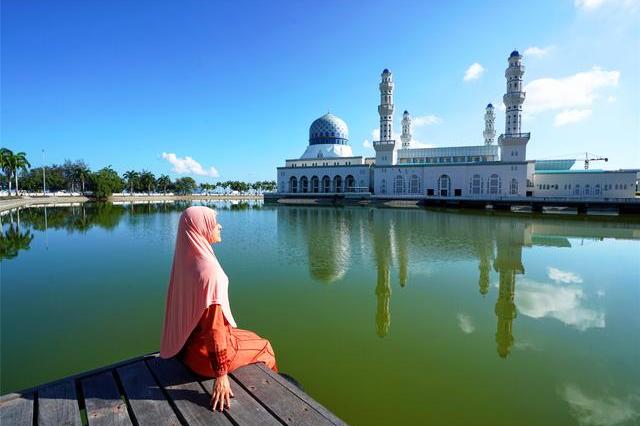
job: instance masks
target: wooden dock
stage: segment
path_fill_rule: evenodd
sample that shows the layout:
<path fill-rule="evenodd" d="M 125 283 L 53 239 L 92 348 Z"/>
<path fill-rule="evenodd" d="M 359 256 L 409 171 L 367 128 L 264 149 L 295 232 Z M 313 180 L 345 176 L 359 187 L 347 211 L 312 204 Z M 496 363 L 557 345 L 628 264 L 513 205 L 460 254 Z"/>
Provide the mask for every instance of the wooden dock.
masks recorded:
<path fill-rule="evenodd" d="M 155 353 L 63 379 L 20 392 L 5 395 L 0 398 L 0 425 L 227 425 L 345 425 L 345 423 L 292 383 L 270 370 L 263 364 L 252 364 L 236 370 L 229 375 L 231 387 L 235 397 L 231 399 L 231 408 L 222 412 L 213 412 L 211 408 L 211 394 L 214 380 L 196 376 L 176 358 L 164 360 Z"/>

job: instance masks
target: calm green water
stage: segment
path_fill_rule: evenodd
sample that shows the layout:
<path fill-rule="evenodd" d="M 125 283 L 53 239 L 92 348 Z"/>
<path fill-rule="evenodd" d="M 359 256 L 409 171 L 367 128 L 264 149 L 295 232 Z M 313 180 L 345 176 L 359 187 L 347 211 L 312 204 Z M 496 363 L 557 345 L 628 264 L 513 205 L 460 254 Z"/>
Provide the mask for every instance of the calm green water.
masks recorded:
<path fill-rule="evenodd" d="M 295 376 L 310 394 L 351 424 L 615 425 L 640 423 L 640 224 L 617 219 L 555 218 L 523 215 L 395 209 L 264 206 L 260 204 L 208 204 L 218 209 L 224 241 L 214 248 L 230 279 L 231 304 L 240 327 L 254 330 L 272 341 L 281 370 Z M 1 393 L 13 391 L 158 349 L 178 216 L 187 204 L 124 205 L 112 205 L 25 209 L 2 216 L 1 263 Z"/>

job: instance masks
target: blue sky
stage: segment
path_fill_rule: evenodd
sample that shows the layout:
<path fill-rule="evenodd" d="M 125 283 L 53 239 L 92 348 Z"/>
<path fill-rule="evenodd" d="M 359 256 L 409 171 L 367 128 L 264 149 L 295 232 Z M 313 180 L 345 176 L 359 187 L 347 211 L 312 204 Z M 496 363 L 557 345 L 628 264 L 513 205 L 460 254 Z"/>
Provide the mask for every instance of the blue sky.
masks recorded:
<path fill-rule="evenodd" d="M 2 76 L 1 145 L 26 152 L 33 166 L 41 166 L 44 147 L 48 164 L 83 158 L 93 170 L 110 164 L 118 171 L 147 169 L 177 177 L 182 169 L 199 181 L 275 179 L 275 168 L 305 151 L 310 123 L 328 110 L 346 120 L 350 130 L 350 142 L 356 155 L 375 155 L 368 146 L 377 127 L 378 84 L 381 70 L 387 66 L 395 75 L 395 131 L 400 132 L 401 113 L 405 108 L 418 118 L 414 136 L 418 144 L 441 146 L 482 144 L 484 106 L 489 102 L 500 105 L 505 88 L 504 71 L 508 54 L 515 48 L 525 55 L 527 98 L 524 105 L 523 131 L 532 131 L 527 158 L 538 159 L 579 156 L 586 151 L 610 157 L 609 164 L 596 163 L 599 168 L 640 168 L 640 0 L 583 0 L 520 2 L 385 2 L 305 1 L 301 2 L 127 1 L 2 0 Z M 504 129 L 504 111 L 496 109 L 498 134 Z"/>

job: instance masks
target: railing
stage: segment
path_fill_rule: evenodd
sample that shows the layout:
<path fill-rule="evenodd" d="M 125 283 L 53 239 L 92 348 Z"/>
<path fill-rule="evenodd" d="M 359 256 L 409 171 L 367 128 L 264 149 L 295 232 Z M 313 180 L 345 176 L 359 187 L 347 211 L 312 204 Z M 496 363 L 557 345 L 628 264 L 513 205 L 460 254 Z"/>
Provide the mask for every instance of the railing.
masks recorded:
<path fill-rule="evenodd" d="M 525 132 L 527 133 L 511 133 L 503 134 L 498 137 L 499 142 L 505 139 L 506 138 L 530 138 L 530 132 Z"/>
<path fill-rule="evenodd" d="M 374 147 L 377 146 L 393 145 L 396 143 L 395 140 L 387 140 L 383 141 L 374 141 L 373 143 Z"/>

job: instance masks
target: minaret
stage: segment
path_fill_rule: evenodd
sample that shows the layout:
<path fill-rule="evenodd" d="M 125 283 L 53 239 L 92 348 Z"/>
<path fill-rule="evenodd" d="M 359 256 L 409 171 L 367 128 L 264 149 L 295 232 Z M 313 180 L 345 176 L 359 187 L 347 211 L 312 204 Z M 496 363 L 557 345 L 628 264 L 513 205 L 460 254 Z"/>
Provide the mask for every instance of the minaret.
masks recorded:
<path fill-rule="evenodd" d="M 499 137 L 498 142 L 501 153 L 501 161 L 518 162 L 526 161 L 526 146 L 530 137 L 530 133 L 522 133 L 521 128 L 522 108 L 525 98 L 525 92 L 522 91 L 523 87 L 523 76 L 525 69 L 522 63 L 522 57 L 516 49 L 510 55 L 508 59 L 508 67 L 505 71 L 505 76 L 507 85 L 507 89 L 503 99 L 506 110 L 505 133 Z"/>
<path fill-rule="evenodd" d="M 395 149 L 395 140 L 393 140 L 392 124 L 394 107 L 393 102 L 393 92 L 394 86 L 392 78 L 392 74 L 388 69 L 384 69 L 381 75 L 381 82 L 379 85 L 381 100 L 378 109 L 380 120 L 380 141 L 374 141 L 374 148 L 376 151 L 376 165 L 392 165 L 396 163 L 396 157 L 397 153 Z"/>
<path fill-rule="evenodd" d="M 496 132 L 494 127 L 495 121 L 495 114 L 493 104 L 489 103 L 486 108 L 485 117 L 484 115 L 485 123 L 485 128 L 483 133 L 485 145 L 489 145 L 493 144 Z"/>
<path fill-rule="evenodd" d="M 502 97 L 506 110 L 505 135 L 516 135 L 521 133 L 521 128 L 522 106 L 524 102 L 526 93 L 522 91 L 523 77 L 525 69 L 522 63 L 522 57 L 516 49 L 510 55 L 508 59 L 508 67 L 505 71 L 505 75 L 507 86 L 506 94 Z"/>
<path fill-rule="evenodd" d="M 411 130 L 411 122 L 412 124 L 411 118 L 409 112 L 405 110 L 403 114 L 402 125 L 402 133 L 401 137 L 402 145 L 402 149 L 409 149 L 411 144 L 412 137 Z"/>

